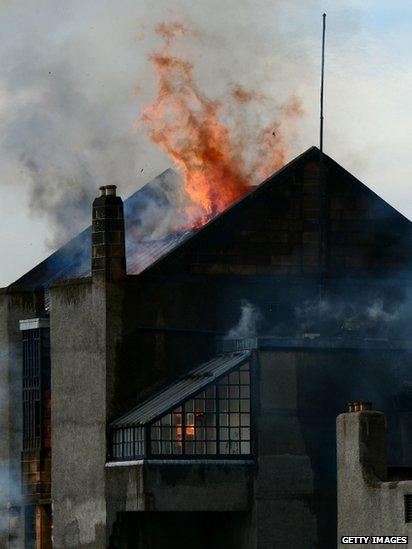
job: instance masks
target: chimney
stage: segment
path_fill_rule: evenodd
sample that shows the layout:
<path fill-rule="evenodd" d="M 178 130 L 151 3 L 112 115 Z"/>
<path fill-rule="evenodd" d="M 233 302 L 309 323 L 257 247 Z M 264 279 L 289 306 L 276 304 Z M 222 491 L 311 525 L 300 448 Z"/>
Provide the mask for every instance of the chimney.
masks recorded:
<path fill-rule="evenodd" d="M 119 280 L 125 277 L 126 273 L 125 237 L 123 203 L 121 198 L 116 195 L 116 185 L 107 185 L 100 188 L 101 195 L 93 201 L 92 224 L 92 276 L 101 278 L 106 281 L 110 282 Z"/>
<path fill-rule="evenodd" d="M 347 484 L 349 476 L 356 477 L 365 476 L 369 469 L 376 477 L 383 481 L 386 480 L 387 464 L 386 420 L 383 413 L 372 410 L 372 403 L 360 401 L 350 405 L 349 413 L 340 414 L 337 419 L 337 449 L 338 479 L 341 472 L 344 479 L 343 484 Z"/>

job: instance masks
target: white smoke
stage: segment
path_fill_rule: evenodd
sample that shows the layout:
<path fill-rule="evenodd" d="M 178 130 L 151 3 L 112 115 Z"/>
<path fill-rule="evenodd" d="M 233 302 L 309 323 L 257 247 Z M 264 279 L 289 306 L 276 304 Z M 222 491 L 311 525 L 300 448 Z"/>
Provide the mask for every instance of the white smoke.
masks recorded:
<path fill-rule="evenodd" d="M 1 117 L 0 156 L 4 180 L 30 194 L 30 214 L 46 218 L 49 224 L 49 239 L 51 247 L 60 244 L 78 227 L 86 224 L 90 216 L 90 202 L 101 184 L 118 184 L 124 197 L 171 164 L 170 160 L 147 141 L 142 127 L 134 131 L 133 126 L 142 106 L 153 100 L 156 84 L 155 76 L 148 60 L 149 53 L 159 48 L 161 39 L 155 33 L 155 26 L 163 21 L 182 20 L 194 33 L 177 45 L 177 54 L 196 63 L 196 77 L 207 94 L 216 99 L 229 96 L 231 87 L 238 82 L 247 87 L 259 85 L 271 100 L 267 106 L 268 112 L 294 93 L 298 79 L 281 53 L 285 39 L 279 31 L 276 16 L 280 7 L 266 0 L 262 6 L 252 6 L 246 1 L 221 3 L 211 0 L 197 4 L 183 0 L 174 1 L 172 8 L 166 0 L 156 2 L 123 0 L 120 6 L 106 0 L 61 2 L 50 0 L 29 1 L 20 10 L 18 3 L 11 1 L 2 5 L 0 57 L 3 69 L 0 78 L 0 109 Z M 289 84 L 274 82 L 274 75 L 267 71 L 269 62 L 288 72 Z M 248 26 L 240 36 L 238 31 L 246 22 Z M 262 31 L 271 41 L 271 45 L 261 37 Z M 266 14 L 272 17 L 272 24 L 267 25 Z M 246 77 L 245 64 L 249 66 Z"/>
<path fill-rule="evenodd" d="M 345 298 L 339 297 L 328 299 L 305 301 L 294 309 L 295 318 L 300 330 L 304 332 L 320 326 L 327 327 L 334 323 L 337 328 L 344 331 L 363 331 L 372 329 L 384 332 L 389 328 L 394 327 L 399 323 L 408 324 L 408 318 L 407 305 L 408 301 L 406 297 L 401 300 L 395 300 L 385 303 L 381 297 L 371 297 L 363 301 L 353 296 Z"/>
<path fill-rule="evenodd" d="M 366 316 L 371 320 L 376 322 L 380 322 L 389 323 L 394 322 L 400 319 L 404 313 L 404 304 L 400 304 L 399 307 L 392 311 L 389 311 L 384 308 L 384 304 L 382 299 L 378 299 L 366 309 Z"/>
<path fill-rule="evenodd" d="M 10 463 L 4 460 L 0 460 L 0 547 L 14 547 L 13 543 L 18 534 L 19 520 L 21 509 L 22 500 L 21 493 L 21 487 L 15 482 L 13 482 L 10 472 Z"/>
<path fill-rule="evenodd" d="M 0 150 L 2 192 L 9 195 L 0 205 L 4 237 L 0 243 L 0 255 L 13 258 L 2 266 L 0 285 L 10 281 L 46 254 L 45 239 L 50 247 L 58 247 L 90 222 L 90 203 L 100 185 L 116 183 L 122 196 L 126 196 L 171 165 L 171 161 L 145 139 L 143 129 L 131 130 L 142 106 L 153 100 L 156 82 L 147 54 L 159 47 L 159 39 L 153 31 L 158 22 L 180 20 L 193 30 L 193 35 L 179 45 L 179 53 L 196 64 L 195 78 L 208 97 L 218 100 L 227 98 L 235 85 L 255 90 L 268 99 L 248 114 L 249 106 L 241 106 L 235 123 L 261 127 L 293 93 L 302 98 L 307 117 L 303 119 L 291 155 L 297 154 L 317 141 L 320 25 L 322 11 L 327 9 L 329 26 L 326 87 L 327 117 L 325 140 L 328 152 L 367 183 L 376 182 L 376 190 L 404 209 L 411 202 L 408 193 L 408 146 L 409 116 L 404 108 L 411 70 L 399 54 L 410 50 L 402 44 L 382 39 L 382 33 L 368 27 L 376 3 L 328 0 L 295 0 L 225 1 L 159 0 L 83 1 L 41 0 L 1 1 Z M 397 155 L 381 155 L 389 133 Z M 402 27 L 390 34 L 406 44 L 410 37 Z M 353 120 L 358 120 L 362 131 L 353 132 Z"/>
<path fill-rule="evenodd" d="M 195 78 L 208 97 L 218 100 L 229 98 L 234 84 L 257 89 L 269 98 L 261 112 L 256 108 L 245 124 L 245 136 L 248 124 L 260 125 L 295 92 L 309 73 L 307 60 L 301 51 L 293 65 L 283 52 L 297 23 L 291 26 L 289 34 L 282 31 L 282 24 L 288 17 L 283 11 L 283 2 L 250 3 L 244 0 L 221 3 L 214 0 L 196 3 L 183 0 L 157 2 L 124 0 L 119 4 L 104 0 L 79 1 L 27 0 L 24 4 L 11 0 L 1 4 L 0 87 L 0 159 L 2 167 L 2 185 L 9 186 L 9 196 L 5 214 L 14 209 L 20 212 L 24 229 L 11 229 L 12 240 L 2 239 L 0 253 L 10 257 L 15 249 L 25 249 L 17 265 L 9 260 L 2 271 L 0 284 L 11 278 L 13 272 L 27 268 L 46 251 L 42 243 L 53 249 L 67 241 L 90 222 L 90 204 L 100 185 L 117 184 L 122 197 L 127 196 L 171 165 L 172 161 L 147 140 L 142 127 L 133 128 L 142 106 L 153 101 L 156 89 L 155 75 L 148 59 L 149 53 L 161 47 L 161 41 L 154 31 L 158 23 L 179 20 L 194 32 L 176 45 L 176 53 L 196 65 Z M 299 153 L 303 146 L 297 139 L 293 153 Z M 27 220 L 29 216 L 38 221 L 33 234 L 34 221 Z M 29 233 L 31 246 L 26 242 Z"/>
<path fill-rule="evenodd" d="M 255 336 L 257 334 L 260 321 L 262 320 L 262 316 L 258 308 L 247 300 L 242 300 L 240 310 L 240 318 L 238 323 L 230 329 L 226 337 L 229 339 L 238 339 Z"/>
<path fill-rule="evenodd" d="M 149 241 L 158 240 L 187 229 L 188 212 L 197 208 L 184 189 L 180 176 L 174 171 L 169 169 L 150 182 L 151 191 L 144 199 L 141 192 L 136 210 L 132 206 L 126 205 L 126 213 L 129 223 L 127 227 L 127 238 L 137 243 L 142 240 Z"/>
<path fill-rule="evenodd" d="M 336 319 L 342 317 L 343 311 L 343 304 L 340 302 L 332 304 L 329 300 L 307 300 L 295 308 L 295 317 L 303 330 L 305 330 L 316 320 L 320 318 Z"/>

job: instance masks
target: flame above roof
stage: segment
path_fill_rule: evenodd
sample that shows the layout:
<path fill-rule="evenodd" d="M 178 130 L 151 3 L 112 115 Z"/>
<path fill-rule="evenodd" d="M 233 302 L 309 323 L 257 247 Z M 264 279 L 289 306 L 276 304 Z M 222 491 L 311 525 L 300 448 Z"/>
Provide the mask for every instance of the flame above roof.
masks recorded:
<path fill-rule="evenodd" d="M 199 233 L 205 230 L 243 202 L 256 193 L 264 192 L 267 184 L 271 184 L 301 164 L 309 160 L 318 160 L 320 150 L 316 147 L 312 146 L 258 186 L 252 186 L 250 192 L 200 228 L 170 230 L 170 227 L 184 227 L 184 218 L 181 214 L 182 210 L 182 186 L 180 177 L 170 168 L 152 180 L 124 201 L 125 214 L 127 269 L 128 274 L 137 275 L 153 265 Z M 43 286 L 47 287 L 58 280 L 90 276 L 91 228 L 90 226 L 12 284 L 11 288 L 33 289 Z M 408 224 L 409 220 L 391 207 L 332 159 L 324 154 L 324 162 L 334 166 L 382 201 L 398 216 Z"/>

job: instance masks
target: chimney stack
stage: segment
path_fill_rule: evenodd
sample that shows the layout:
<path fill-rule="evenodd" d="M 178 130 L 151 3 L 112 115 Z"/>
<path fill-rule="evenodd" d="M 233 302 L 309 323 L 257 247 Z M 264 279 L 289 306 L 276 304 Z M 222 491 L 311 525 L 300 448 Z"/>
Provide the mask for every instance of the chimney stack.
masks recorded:
<path fill-rule="evenodd" d="M 101 195 L 93 201 L 92 224 L 92 277 L 99 277 L 108 282 L 120 280 L 125 277 L 126 271 L 125 236 L 123 203 L 122 199 L 116 195 L 116 185 L 107 185 L 100 188 Z"/>

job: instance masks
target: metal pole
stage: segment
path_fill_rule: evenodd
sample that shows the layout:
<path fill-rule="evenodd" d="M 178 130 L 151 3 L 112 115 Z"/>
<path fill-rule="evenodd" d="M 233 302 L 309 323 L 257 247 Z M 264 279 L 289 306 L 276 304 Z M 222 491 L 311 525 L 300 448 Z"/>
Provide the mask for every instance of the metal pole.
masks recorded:
<path fill-rule="evenodd" d="M 324 78 L 325 56 L 325 47 L 326 25 L 326 15 L 324 12 L 323 16 L 322 39 L 322 46 L 321 69 L 321 78 L 320 101 L 320 160 L 322 160 L 323 152 L 323 137 L 324 115 L 324 110 L 323 112 L 324 104 Z"/>
<path fill-rule="evenodd" d="M 324 279 L 326 268 L 326 254 L 327 238 L 326 233 L 327 229 L 326 224 L 326 181 L 323 163 L 323 142 L 324 120 L 324 78 L 325 56 L 326 17 L 326 13 L 323 14 L 322 37 L 321 70 L 320 105 L 320 143 L 319 166 L 319 188 L 320 200 L 319 223 L 319 326 L 322 321 L 321 308 L 320 306 L 324 298 L 325 292 L 324 283 Z"/>

